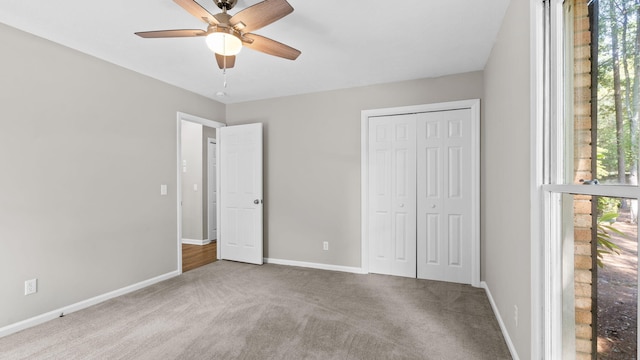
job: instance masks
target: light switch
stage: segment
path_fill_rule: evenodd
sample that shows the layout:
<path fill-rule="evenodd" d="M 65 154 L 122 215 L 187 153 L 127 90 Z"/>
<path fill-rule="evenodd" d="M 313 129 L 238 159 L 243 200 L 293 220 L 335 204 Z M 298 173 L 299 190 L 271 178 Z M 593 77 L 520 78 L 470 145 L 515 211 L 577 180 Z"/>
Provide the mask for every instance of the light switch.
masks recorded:
<path fill-rule="evenodd" d="M 188 167 L 184 166 L 182 168 L 183 173 L 186 173 L 187 172 L 187 168 Z"/>
<path fill-rule="evenodd" d="M 160 190 L 161 195 L 167 195 L 167 185 L 165 184 L 161 184 L 161 192 Z"/>
<path fill-rule="evenodd" d="M 194 191 L 198 191 L 198 184 L 196 183 L 194 184 L 193 185 L 193 189 Z"/>

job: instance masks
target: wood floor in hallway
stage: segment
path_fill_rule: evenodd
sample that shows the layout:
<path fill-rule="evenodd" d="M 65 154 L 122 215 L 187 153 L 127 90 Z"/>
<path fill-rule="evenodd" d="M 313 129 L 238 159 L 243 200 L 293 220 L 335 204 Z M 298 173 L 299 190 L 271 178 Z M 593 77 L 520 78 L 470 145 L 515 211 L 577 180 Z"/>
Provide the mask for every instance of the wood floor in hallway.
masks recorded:
<path fill-rule="evenodd" d="M 185 272 L 216 261 L 217 259 L 217 244 L 215 241 L 206 245 L 196 245 L 182 244 L 182 271 Z"/>

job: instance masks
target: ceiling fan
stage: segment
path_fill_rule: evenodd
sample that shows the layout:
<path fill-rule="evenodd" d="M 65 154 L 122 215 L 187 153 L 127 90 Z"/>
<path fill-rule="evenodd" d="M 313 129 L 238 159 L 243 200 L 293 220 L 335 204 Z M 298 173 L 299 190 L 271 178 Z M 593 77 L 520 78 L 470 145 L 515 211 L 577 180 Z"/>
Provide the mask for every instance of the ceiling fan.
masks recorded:
<path fill-rule="evenodd" d="M 236 5 L 237 0 L 213 0 L 222 12 L 214 15 L 193 0 L 172 0 L 184 9 L 200 20 L 208 24 L 207 30 L 193 29 L 166 30 L 139 32 L 134 33 L 140 37 L 148 38 L 193 37 L 206 36 L 207 45 L 214 52 L 219 68 L 226 69 L 234 67 L 236 56 L 243 46 L 271 55 L 287 59 L 294 60 L 302 53 L 298 50 L 274 40 L 259 35 L 250 33 L 276 21 L 293 12 L 293 7 L 285 0 L 265 0 L 249 7 L 232 16 L 226 13 Z"/>

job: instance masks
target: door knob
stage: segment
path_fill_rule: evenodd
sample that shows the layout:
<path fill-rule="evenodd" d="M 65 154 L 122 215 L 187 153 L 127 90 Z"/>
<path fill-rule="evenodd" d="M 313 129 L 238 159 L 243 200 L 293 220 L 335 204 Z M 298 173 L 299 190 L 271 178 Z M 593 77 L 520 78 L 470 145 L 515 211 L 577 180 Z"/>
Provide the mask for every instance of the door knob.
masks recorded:
<path fill-rule="evenodd" d="M 436 208 L 436 205 L 434 204 L 430 207 L 432 208 Z"/>
<path fill-rule="evenodd" d="M 260 202 L 257 198 L 255 201 L 254 199 L 254 204 L 256 204 L 256 205 L 260 203 Z"/>
<path fill-rule="evenodd" d="M 404 204 L 400 204 L 399 207 L 403 208 L 404 206 Z"/>

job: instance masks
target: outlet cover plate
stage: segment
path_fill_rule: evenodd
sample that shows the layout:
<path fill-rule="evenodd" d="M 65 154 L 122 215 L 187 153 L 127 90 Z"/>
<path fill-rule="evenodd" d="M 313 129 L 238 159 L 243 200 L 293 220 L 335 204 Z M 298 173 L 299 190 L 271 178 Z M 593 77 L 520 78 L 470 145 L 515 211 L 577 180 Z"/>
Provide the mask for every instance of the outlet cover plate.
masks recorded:
<path fill-rule="evenodd" d="M 28 295 L 33 294 L 37 292 L 37 279 L 33 279 L 25 281 L 25 295 Z"/>

